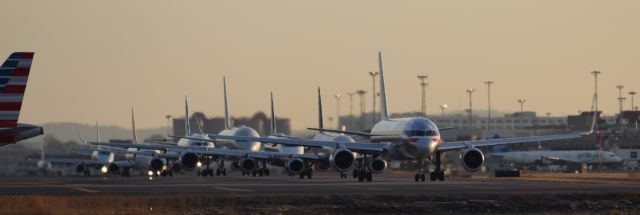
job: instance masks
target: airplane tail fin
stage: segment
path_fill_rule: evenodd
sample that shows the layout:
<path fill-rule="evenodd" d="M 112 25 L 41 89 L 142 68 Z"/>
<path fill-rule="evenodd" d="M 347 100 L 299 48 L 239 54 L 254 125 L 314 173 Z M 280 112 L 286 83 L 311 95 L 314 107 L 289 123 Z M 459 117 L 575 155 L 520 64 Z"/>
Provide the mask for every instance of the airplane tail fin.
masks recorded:
<path fill-rule="evenodd" d="M 138 143 L 137 134 L 136 126 L 135 121 L 134 109 L 132 106 L 131 111 L 132 127 L 132 141 L 135 145 L 136 144 Z"/>
<path fill-rule="evenodd" d="M 3 113 L 0 116 L 0 128 L 16 128 L 29 74 L 34 54 L 33 52 L 13 52 L 8 58 L 0 67 L 0 109 Z"/>
<path fill-rule="evenodd" d="M 189 110 L 188 99 L 186 95 L 185 97 L 185 117 L 184 121 L 185 125 L 185 136 L 189 136 L 191 133 L 190 129 L 189 116 Z"/>
<path fill-rule="evenodd" d="M 226 79 L 227 78 L 223 76 L 224 102 L 224 111 L 225 117 L 224 121 L 225 125 L 225 129 L 230 129 L 231 127 L 231 125 L 229 117 L 228 109 L 227 94 Z"/>
<path fill-rule="evenodd" d="M 101 141 L 100 134 L 100 130 L 99 121 L 96 121 L 96 141 L 99 142 Z"/>
<path fill-rule="evenodd" d="M 324 129 L 323 122 L 323 114 L 322 103 L 320 87 L 319 86 L 317 91 L 318 93 L 318 117 L 319 123 L 318 128 L 320 129 Z M 321 130 L 320 133 L 324 133 L 325 132 Z"/>
<path fill-rule="evenodd" d="M 382 56 L 381 52 L 378 52 L 380 82 L 380 99 L 382 120 L 389 120 L 389 118 L 387 106 L 387 100 L 385 86 L 384 76 L 383 65 Z"/>
<path fill-rule="evenodd" d="M 275 135 L 277 134 L 276 119 L 274 109 L 273 93 L 271 91 L 270 97 L 271 97 L 270 101 L 271 109 L 271 135 Z"/>

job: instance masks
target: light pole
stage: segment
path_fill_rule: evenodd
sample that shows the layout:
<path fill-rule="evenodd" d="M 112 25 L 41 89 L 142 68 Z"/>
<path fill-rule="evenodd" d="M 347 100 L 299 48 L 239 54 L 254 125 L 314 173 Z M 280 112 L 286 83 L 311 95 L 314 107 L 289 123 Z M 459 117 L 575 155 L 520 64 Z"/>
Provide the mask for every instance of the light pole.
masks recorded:
<path fill-rule="evenodd" d="M 473 136 L 472 135 L 472 124 L 473 126 L 472 117 L 472 95 L 474 91 L 475 93 L 475 89 L 467 89 L 466 91 L 469 95 L 469 107 L 468 111 L 469 115 L 468 114 L 469 118 L 469 137 Z"/>
<path fill-rule="evenodd" d="M 524 104 L 526 101 L 527 100 L 523 98 L 521 99 L 516 100 L 520 103 L 520 120 L 522 124 L 523 122 L 522 123 L 523 118 L 523 108 Z"/>
<path fill-rule="evenodd" d="M 627 93 L 630 95 L 631 99 L 631 109 L 632 111 L 635 110 L 634 101 L 634 97 L 636 94 L 636 92 L 635 91 L 631 91 Z"/>
<path fill-rule="evenodd" d="M 365 101 L 364 95 L 365 97 L 366 91 L 364 90 L 359 90 L 355 92 L 359 95 L 360 99 L 360 125 L 361 123 L 360 128 L 362 130 L 364 130 L 365 125 L 364 120 Z"/>
<path fill-rule="evenodd" d="M 337 102 L 336 109 L 337 107 L 336 112 L 336 118 L 337 124 L 336 128 L 338 128 L 339 130 L 340 124 L 339 126 L 340 122 L 340 100 L 341 96 L 340 94 L 336 94 L 335 93 L 334 98 L 336 98 L 336 104 Z"/>
<path fill-rule="evenodd" d="M 491 128 L 491 93 L 490 88 L 491 90 L 491 85 L 495 83 L 492 81 L 485 81 L 487 82 L 483 82 L 487 85 L 488 105 L 488 113 L 487 128 L 487 132 L 490 132 Z"/>
<path fill-rule="evenodd" d="M 421 105 L 421 110 L 423 117 L 426 117 L 426 86 L 428 86 L 428 84 L 426 81 L 426 80 L 428 76 L 426 75 L 418 75 L 417 77 L 420 81 L 420 85 L 422 90 Z"/>
<path fill-rule="evenodd" d="M 445 111 L 448 107 L 448 105 L 446 104 L 441 104 L 440 106 L 442 117 L 446 116 L 445 115 Z"/>
<path fill-rule="evenodd" d="M 376 76 L 380 73 L 378 72 L 374 72 L 370 71 L 369 74 L 372 78 L 372 86 L 373 108 L 372 125 L 375 124 L 376 120 Z"/>
<path fill-rule="evenodd" d="M 170 120 L 172 116 L 171 115 L 167 115 L 165 116 L 167 120 L 167 136 L 170 136 L 171 134 L 170 129 L 171 131 Z"/>
<path fill-rule="evenodd" d="M 595 89 L 594 95 L 595 111 L 594 115 L 595 120 L 594 127 L 594 131 L 597 133 L 599 129 L 598 123 L 599 119 L 598 108 L 598 76 L 602 73 L 599 71 L 592 71 L 591 74 L 594 75 L 595 85 L 594 89 Z M 598 145 L 600 145 L 599 142 Z"/>
<path fill-rule="evenodd" d="M 623 111 L 623 103 L 626 98 L 622 97 L 622 90 L 624 87 L 624 85 L 616 85 L 616 89 L 617 87 L 619 91 L 619 97 L 617 98 L 619 101 L 619 118 L 618 122 L 621 129 L 622 129 L 622 123 L 623 115 L 622 117 Z"/>

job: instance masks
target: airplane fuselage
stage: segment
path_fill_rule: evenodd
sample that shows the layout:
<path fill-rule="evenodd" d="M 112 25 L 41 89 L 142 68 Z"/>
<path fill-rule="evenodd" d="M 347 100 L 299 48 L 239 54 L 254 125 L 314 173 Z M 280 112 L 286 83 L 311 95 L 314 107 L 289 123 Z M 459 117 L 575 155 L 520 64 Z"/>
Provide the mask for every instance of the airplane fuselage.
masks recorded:
<path fill-rule="evenodd" d="M 542 151 L 516 151 L 510 152 L 490 153 L 486 156 L 497 158 L 507 162 L 518 164 L 551 164 L 555 161 L 562 162 L 569 162 L 593 164 L 601 163 L 604 164 L 610 164 L 619 163 L 623 160 L 613 153 L 608 151 L 586 150 L 572 150 L 554 151 L 544 150 Z"/>
<path fill-rule="evenodd" d="M 441 142 L 439 131 L 435 123 L 428 119 L 423 117 L 416 117 L 412 118 L 403 118 L 384 120 L 375 124 L 371 131 L 371 142 L 392 143 L 392 146 L 387 153 L 382 154 L 384 159 L 401 160 L 414 160 L 418 158 L 425 158 L 431 155 L 437 150 L 438 146 Z"/>

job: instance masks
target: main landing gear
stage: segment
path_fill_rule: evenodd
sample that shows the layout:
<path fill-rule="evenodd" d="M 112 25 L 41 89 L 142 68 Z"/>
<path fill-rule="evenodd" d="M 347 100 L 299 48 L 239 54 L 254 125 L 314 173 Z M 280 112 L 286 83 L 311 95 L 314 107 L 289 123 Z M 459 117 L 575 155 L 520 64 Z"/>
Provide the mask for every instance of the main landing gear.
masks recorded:
<path fill-rule="evenodd" d="M 367 182 L 371 182 L 372 180 L 373 173 L 368 169 L 366 165 L 367 163 L 367 156 L 365 152 L 363 155 L 363 159 L 360 160 L 358 164 L 358 168 L 353 172 L 353 177 L 355 178 L 357 177 L 359 182 L 363 182 L 365 179 Z"/>
<path fill-rule="evenodd" d="M 304 178 L 306 175 L 309 180 L 310 178 L 311 180 L 312 176 L 313 163 L 305 162 L 305 167 L 299 174 L 300 179 L 304 179 Z"/>
<path fill-rule="evenodd" d="M 436 152 L 435 156 L 435 160 L 431 160 L 434 164 L 436 168 L 433 172 L 430 173 L 430 178 L 429 176 L 430 181 L 434 181 L 438 180 L 440 181 L 444 181 L 444 170 L 442 170 L 441 166 L 441 162 L 442 152 Z M 415 180 L 416 182 L 421 181 L 425 181 L 425 172 L 426 172 L 424 167 L 425 165 L 425 160 L 423 159 L 419 159 L 417 160 L 418 164 L 418 172 L 415 176 Z"/>
<path fill-rule="evenodd" d="M 216 170 L 216 176 L 218 176 L 222 175 L 223 176 L 227 176 L 227 171 L 224 164 L 224 160 L 220 159 L 219 162 L 218 168 Z"/>

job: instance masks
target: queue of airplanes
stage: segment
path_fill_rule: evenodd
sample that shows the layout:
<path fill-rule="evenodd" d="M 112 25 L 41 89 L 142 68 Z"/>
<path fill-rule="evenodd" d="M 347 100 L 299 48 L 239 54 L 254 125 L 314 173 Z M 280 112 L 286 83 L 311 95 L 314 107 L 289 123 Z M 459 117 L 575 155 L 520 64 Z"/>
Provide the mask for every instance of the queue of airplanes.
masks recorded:
<path fill-rule="evenodd" d="M 579 138 L 593 133 L 593 126 L 590 131 L 566 134 L 510 138 L 445 142 L 441 139 L 440 132 L 451 128 L 440 128 L 432 121 L 426 117 L 389 118 L 382 55 L 378 51 L 378 60 L 380 79 L 381 121 L 375 124 L 370 132 L 324 129 L 322 121 L 322 100 L 318 87 L 319 128 L 309 128 L 318 132 L 312 138 L 306 139 L 279 134 L 276 130 L 273 94 L 271 94 L 271 135 L 262 138 L 256 130 L 246 126 L 233 126 L 230 121 L 227 100 L 226 78 L 223 78 L 224 95 L 225 129 L 217 134 L 191 133 L 188 102 L 185 96 L 185 136 L 173 136 L 179 140 L 174 143 L 138 142 L 136 135 L 135 120 L 132 109 L 133 138 L 131 143 L 119 143 L 99 141 L 82 141 L 93 146 L 94 150 L 91 160 L 45 160 L 44 153 L 37 167 L 50 168 L 53 162 L 68 162 L 77 164 L 76 171 L 86 174 L 90 174 L 89 168 L 97 168 L 102 172 L 118 172 L 127 177 L 131 168 L 147 170 L 149 175 L 171 175 L 178 171 L 195 171 L 202 176 L 226 175 L 230 168 L 240 170 L 243 175 L 270 175 L 268 165 L 282 167 L 292 175 L 311 178 L 314 169 L 334 169 L 344 179 L 350 171 L 359 181 L 373 181 L 373 174 L 384 172 L 388 161 L 414 161 L 419 165 L 414 177 L 415 181 L 425 181 L 427 177 L 432 181 L 445 180 L 442 158 L 445 152 L 459 151 L 462 165 L 468 171 L 478 171 L 486 160 L 481 148 L 502 145 L 530 142 L 537 142 Z M 18 52 L 12 54 L 2 66 L 0 73 L 0 144 L 14 143 L 20 140 L 43 134 L 42 127 L 17 123 L 19 113 L 33 56 L 33 52 Z M 117 161 L 114 158 L 117 153 L 126 155 L 127 160 Z M 430 162 L 436 168 L 430 172 L 425 166 Z M 363 137 L 364 141 L 355 141 L 352 136 Z M 315 153 L 304 152 L 309 148 L 316 148 Z"/>

